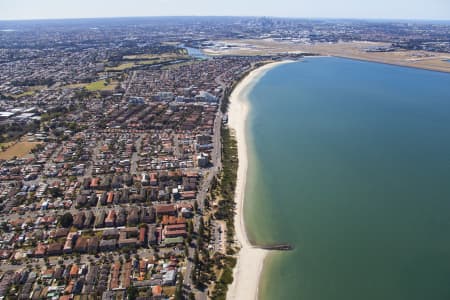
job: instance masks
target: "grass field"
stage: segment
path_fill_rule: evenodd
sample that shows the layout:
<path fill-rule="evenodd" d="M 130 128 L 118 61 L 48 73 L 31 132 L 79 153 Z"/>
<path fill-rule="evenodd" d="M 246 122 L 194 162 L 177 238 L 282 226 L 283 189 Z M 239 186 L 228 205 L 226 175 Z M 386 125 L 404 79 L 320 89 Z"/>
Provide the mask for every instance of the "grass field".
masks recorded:
<path fill-rule="evenodd" d="M 0 143 L 0 149 L 6 149 L 15 143 L 13 142 L 6 142 L 4 143 Z"/>
<path fill-rule="evenodd" d="M 143 54 L 129 55 L 123 56 L 123 60 L 155 60 L 162 59 L 160 60 L 167 59 L 177 59 L 184 58 L 188 57 L 188 52 L 184 49 L 179 49 L 181 50 L 177 53 L 173 53 L 155 54 Z"/>
<path fill-rule="evenodd" d="M 140 55 L 130 55 L 126 57 L 134 57 L 128 59 L 143 59 L 141 60 L 119 64 L 117 67 L 109 67 L 105 68 L 105 71 L 118 72 L 133 68 L 140 65 L 153 65 L 184 58 L 187 58 L 184 56 L 174 56 L 154 57 L 156 58 L 147 57 L 150 55 L 144 54 Z"/>
<path fill-rule="evenodd" d="M 27 87 L 25 91 L 23 93 L 15 95 L 13 94 L 9 95 L 12 97 L 15 99 L 16 99 L 27 96 L 31 96 L 35 94 L 35 93 L 40 91 L 46 88 L 46 86 L 42 85 L 36 85 L 38 86 L 33 86 Z"/>
<path fill-rule="evenodd" d="M 141 65 L 150 65 L 166 63 L 168 62 L 175 61 L 182 59 L 185 59 L 185 57 L 181 57 L 175 58 L 176 57 L 172 58 L 165 58 L 157 60 L 149 60 L 139 61 L 138 64 Z"/>
<path fill-rule="evenodd" d="M 14 95 L 11 94 L 11 96 L 15 99 L 16 99 L 27 96 L 31 96 L 36 92 L 29 90 L 31 91 L 27 91 L 20 94 Z"/>
<path fill-rule="evenodd" d="M 139 60 L 144 59 L 142 60 L 151 59 L 157 59 L 159 58 L 158 55 L 152 54 L 138 54 L 136 55 L 129 55 L 123 56 L 123 59 L 126 60 Z"/>
<path fill-rule="evenodd" d="M 82 88 L 86 86 L 88 84 L 83 83 L 80 83 L 76 84 L 71 84 L 60 87 L 62 88 L 66 88 L 73 89 Z"/>
<path fill-rule="evenodd" d="M 149 65 L 158 64 L 162 62 L 162 61 L 158 59 L 159 60 L 147 60 L 139 61 L 138 64 L 141 65 Z"/>
<path fill-rule="evenodd" d="M 31 86 L 30 85 L 29 90 L 34 91 L 39 91 L 47 88 L 47 86 L 43 85 L 37 85 L 35 86 Z"/>
<path fill-rule="evenodd" d="M 105 80 L 101 80 L 99 81 L 93 82 L 85 86 L 85 88 L 89 91 L 103 91 L 114 90 L 117 85 L 117 83 L 116 81 L 112 81 L 109 85 Z"/>
<path fill-rule="evenodd" d="M 186 61 L 170 65 L 166 65 L 161 68 L 163 70 L 165 70 L 173 68 L 182 66 L 186 65 L 190 65 L 196 63 L 194 60 L 189 60 L 191 61 Z"/>
<path fill-rule="evenodd" d="M 34 148 L 39 144 L 42 144 L 39 142 L 32 142 L 20 141 L 13 145 L 12 145 L 4 151 L 0 151 L 0 159 L 4 159 L 6 160 L 14 158 L 12 157 L 16 157 L 20 158 L 25 156 L 30 153 L 30 151 Z M 10 144 L 12 143 L 7 143 Z"/>
<path fill-rule="evenodd" d="M 107 67 L 106 66 L 105 71 L 121 71 L 134 67 L 136 64 L 133 62 L 126 62 L 128 63 L 123 63 L 115 67 Z"/>

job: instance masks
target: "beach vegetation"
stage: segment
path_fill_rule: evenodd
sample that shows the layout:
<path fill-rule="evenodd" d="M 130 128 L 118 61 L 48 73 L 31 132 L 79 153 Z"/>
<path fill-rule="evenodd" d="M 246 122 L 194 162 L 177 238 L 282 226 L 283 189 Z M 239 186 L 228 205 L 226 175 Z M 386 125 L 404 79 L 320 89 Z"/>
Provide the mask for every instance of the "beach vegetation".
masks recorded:
<path fill-rule="evenodd" d="M 209 261 L 214 265 L 217 272 L 214 276 L 218 278 L 215 282 L 213 291 L 210 298 L 215 300 L 226 299 L 229 284 L 233 283 L 233 269 L 236 264 L 235 252 L 233 248 L 234 236 L 235 231 L 234 226 L 235 204 L 234 198 L 237 179 L 238 161 L 237 142 L 231 130 L 226 126 L 222 126 L 221 130 L 222 146 L 222 171 L 219 177 L 213 179 L 211 190 L 211 195 L 212 200 L 218 200 L 215 208 L 214 215 L 215 219 L 226 221 L 227 231 L 227 255 L 217 254 Z"/>
<path fill-rule="evenodd" d="M 222 142 L 222 150 L 223 166 L 222 171 L 218 185 L 220 192 L 221 200 L 218 201 L 218 206 L 214 215 L 216 219 L 223 220 L 227 223 L 227 240 L 229 243 L 233 241 L 234 237 L 234 222 L 235 206 L 234 197 L 236 185 L 238 165 L 237 146 L 237 142 L 228 127 L 222 126 L 221 132 Z"/>

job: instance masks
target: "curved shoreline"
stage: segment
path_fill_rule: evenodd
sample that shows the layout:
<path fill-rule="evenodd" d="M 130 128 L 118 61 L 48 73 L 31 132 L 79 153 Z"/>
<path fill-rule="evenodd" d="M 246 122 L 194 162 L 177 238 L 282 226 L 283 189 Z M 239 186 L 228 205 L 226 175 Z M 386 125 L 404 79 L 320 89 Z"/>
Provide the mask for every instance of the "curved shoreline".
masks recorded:
<path fill-rule="evenodd" d="M 252 245 L 248 238 L 245 226 L 244 213 L 244 204 L 246 184 L 246 179 L 248 167 L 248 152 L 246 136 L 247 120 L 250 107 L 248 99 L 248 95 L 254 86 L 262 77 L 266 72 L 281 64 L 289 63 L 293 61 L 282 61 L 267 64 L 250 72 L 244 79 L 239 82 L 230 95 L 230 104 L 228 112 L 228 119 L 229 127 L 234 130 L 238 148 L 238 156 L 239 160 L 235 196 L 236 209 L 235 220 L 235 235 L 239 243 L 240 249 L 236 266 L 234 270 L 234 279 L 227 294 L 227 299 L 252 300 L 258 298 L 259 279 L 263 268 L 263 264 L 269 250 L 260 249 Z"/>

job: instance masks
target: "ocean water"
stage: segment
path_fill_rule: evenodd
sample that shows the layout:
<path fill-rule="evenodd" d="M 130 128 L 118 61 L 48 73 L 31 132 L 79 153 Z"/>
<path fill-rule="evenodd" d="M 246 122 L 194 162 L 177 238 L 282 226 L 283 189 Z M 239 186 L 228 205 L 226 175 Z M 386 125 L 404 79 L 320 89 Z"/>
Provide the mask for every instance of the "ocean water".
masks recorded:
<path fill-rule="evenodd" d="M 352 300 L 399 300 L 450 299 L 450 74 L 336 58 L 310 58 L 303 62 L 281 65 L 270 71 L 255 85 L 249 96 L 251 107 L 247 127 L 249 146 L 249 165 L 244 212 L 250 239 L 257 244 L 286 242 L 295 246 L 295 251 L 272 253 L 266 261 L 260 285 L 260 299 Z"/>

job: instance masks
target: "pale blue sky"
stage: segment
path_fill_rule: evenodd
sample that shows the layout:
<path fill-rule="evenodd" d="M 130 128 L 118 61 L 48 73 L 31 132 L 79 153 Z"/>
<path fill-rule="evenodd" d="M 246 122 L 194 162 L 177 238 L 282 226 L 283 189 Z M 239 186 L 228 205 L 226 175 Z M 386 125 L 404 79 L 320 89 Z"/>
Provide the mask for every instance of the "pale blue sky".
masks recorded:
<path fill-rule="evenodd" d="M 77 18 L 131 16 L 179 16 L 183 15 L 200 16 L 206 15 L 211 16 L 225 15 L 230 16 L 275 16 L 313 18 L 319 17 L 328 18 L 355 18 L 390 19 L 431 19 L 450 20 L 450 0 L 315 0 L 0 0 L 0 20 L 15 19 Z"/>

